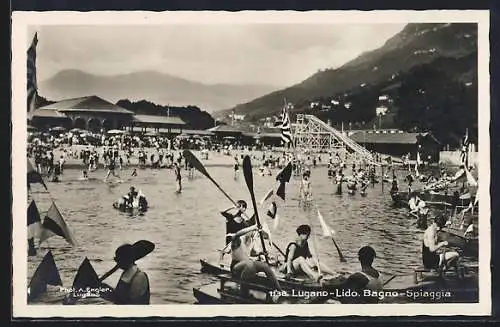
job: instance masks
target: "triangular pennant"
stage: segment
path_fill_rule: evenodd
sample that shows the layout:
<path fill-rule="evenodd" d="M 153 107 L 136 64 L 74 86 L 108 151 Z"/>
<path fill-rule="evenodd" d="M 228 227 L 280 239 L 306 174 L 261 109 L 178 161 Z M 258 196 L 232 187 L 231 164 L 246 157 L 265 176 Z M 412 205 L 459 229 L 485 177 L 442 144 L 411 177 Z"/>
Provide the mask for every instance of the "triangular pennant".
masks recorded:
<path fill-rule="evenodd" d="M 47 290 L 47 285 L 62 285 L 62 283 L 58 269 L 56 265 L 51 251 L 49 251 L 44 257 L 42 261 L 37 268 L 30 281 L 28 289 L 28 301 L 33 301 Z"/>
<path fill-rule="evenodd" d="M 73 281 L 72 288 L 77 293 L 82 289 L 86 289 L 87 287 L 96 288 L 99 286 L 99 278 L 96 272 L 88 259 L 89 258 L 85 258 L 81 264 L 77 272 Z M 62 304 L 75 304 L 78 298 L 76 297 L 74 293 L 69 293 Z"/>
<path fill-rule="evenodd" d="M 292 163 L 290 162 L 277 174 L 276 179 L 279 182 L 279 186 L 276 192 L 276 195 L 282 199 L 285 200 L 286 195 L 285 188 L 285 184 L 289 182 L 291 178 L 293 170 Z"/>
<path fill-rule="evenodd" d="M 268 214 L 266 215 L 272 219 L 276 219 L 275 218 L 277 214 L 277 206 L 275 201 L 271 202 L 269 206 L 266 214 Z"/>
<path fill-rule="evenodd" d="M 334 232 L 326 223 L 318 208 L 317 212 L 319 221 L 322 229 L 323 237 L 331 237 L 334 233 Z"/>
<path fill-rule="evenodd" d="M 27 210 L 27 217 L 28 235 L 28 239 L 31 239 L 39 236 L 41 223 L 40 215 L 37 207 L 34 200 L 32 200 Z"/>
<path fill-rule="evenodd" d="M 262 199 L 261 198 L 260 205 L 263 205 L 265 201 L 266 201 L 273 195 L 274 191 L 272 187 Z"/>
<path fill-rule="evenodd" d="M 468 184 L 469 184 L 469 186 L 475 187 L 479 184 L 477 182 L 472 175 L 469 170 L 465 165 L 464 167 Z"/>
<path fill-rule="evenodd" d="M 51 237 L 56 235 L 65 238 L 67 242 L 74 246 L 76 243 L 71 232 L 54 202 L 53 202 L 47 213 L 45 217 L 42 225 L 42 229 L 40 235 L 40 243 Z"/>

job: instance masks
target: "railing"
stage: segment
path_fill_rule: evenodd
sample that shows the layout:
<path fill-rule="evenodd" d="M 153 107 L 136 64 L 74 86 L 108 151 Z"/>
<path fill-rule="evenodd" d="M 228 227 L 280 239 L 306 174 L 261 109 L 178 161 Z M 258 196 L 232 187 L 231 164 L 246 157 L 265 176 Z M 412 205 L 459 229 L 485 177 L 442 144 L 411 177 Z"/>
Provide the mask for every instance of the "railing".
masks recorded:
<path fill-rule="evenodd" d="M 303 115 L 306 119 L 315 123 L 319 125 L 324 129 L 331 133 L 338 139 L 343 142 L 346 146 L 363 157 L 369 161 L 373 161 L 372 154 L 366 149 L 342 133 L 321 120 L 317 117 L 313 115 Z"/>

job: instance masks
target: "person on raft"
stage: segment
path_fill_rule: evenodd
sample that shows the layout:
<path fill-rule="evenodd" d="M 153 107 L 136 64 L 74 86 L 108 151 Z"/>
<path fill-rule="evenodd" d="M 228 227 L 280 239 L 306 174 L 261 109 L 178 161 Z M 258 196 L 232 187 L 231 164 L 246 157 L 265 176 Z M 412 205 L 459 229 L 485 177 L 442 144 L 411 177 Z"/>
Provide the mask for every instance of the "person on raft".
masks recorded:
<path fill-rule="evenodd" d="M 230 243 L 232 238 L 231 235 L 246 227 L 252 226 L 255 222 L 253 217 L 247 220 L 244 218 L 244 214 L 247 208 L 247 203 L 243 200 L 238 200 L 235 207 L 231 207 L 219 213 L 226 218 L 226 246 Z"/>
<path fill-rule="evenodd" d="M 253 260 L 249 258 L 247 245 L 248 241 L 243 241 L 242 236 L 253 231 L 257 231 L 259 230 L 256 224 L 251 226 L 244 228 L 233 234 L 231 234 L 231 255 L 232 259 L 230 267 L 232 276 L 241 280 L 250 282 L 253 281 L 259 272 L 263 272 L 273 285 L 273 290 L 277 290 L 281 291 L 281 286 L 275 274 L 269 265 L 263 261 Z M 248 289 L 242 285 L 241 290 L 243 296 L 248 296 Z M 246 240 L 251 240 L 251 238 L 246 238 Z"/>
<path fill-rule="evenodd" d="M 150 288 L 149 279 L 146 273 L 140 270 L 136 264 L 135 261 L 139 259 L 136 254 L 136 250 L 133 245 L 125 244 L 116 249 L 114 259 L 118 267 L 123 270 L 123 272 L 116 286 L 114 289 L 105 283 L 101 283 L 101 286 L 111 289 L 111 292 L 102 293 L 102 297 L 115 304 L 144 305 L 150 304 Z"/>
<path fill-rule="evenodd" d="M 342 288 L 356 291 L 357 293 L 362 295 L 362 298 L 351 299 L 357 303 L 360 303 L 360 299 L 364 303 L 374 303 L 378 302 L 378 296 L 363 296 L 364 292 L 364 290 L 376 291 L 380 291 L 384 288 L 382 282 L 380 279 L 380 273 L 372 266 L 373 262 L 376 257 L 376 251 L 370 246 L 363 246 L 358 252 L 358 259 L 361 265 L 361 270 L 350 275 L 342 285 Z"/>
<path fill-rule="evenodd" d="M 444 215 L 440 214 L 435 217 L 433 223 L 424 231 L 422 246 L 422 256 L 423 266 L 427 269 L 434 269 L 438 271 L 440 275 L 447 271 L 453 265 L 458 272 L 458 262 L 460 257 L 457 251 L 443 249 L 448 245 L 447 241 L 438 242 L 438 231 L 445 226 L 446 222 Z"/>
<path fill-rule="evenodd" d="M 128 201 L 127 206 L 131 208 L 134 206 L 134 202 L 138 195 L 138 192 L 136 191 L 134 186 L 131 186 L 128 193 L 127 194 L 128 197 L 127 198 Z"/>
<path fill-rule="evenodd" d="M 294 242 L 290 242 L 287 247 L 285 253 L 285 263 L 282 268 L 281 271 L 285 273 L 287 278 L 288 278 L 302 274 L 306 274 L 310 278 L 317 282 L 321 282 L 323 278 L 323 275 L 317 272 L 317 262 L 310 251 L 308 241 L 311 231 L 311 227 L 308 225 L 300 225 L 296 230 L 298 237 Z M 322 263 L 320 263 L 320 269 L 322 273 L 333 275 L 337 275 L 338 274 Z"/>

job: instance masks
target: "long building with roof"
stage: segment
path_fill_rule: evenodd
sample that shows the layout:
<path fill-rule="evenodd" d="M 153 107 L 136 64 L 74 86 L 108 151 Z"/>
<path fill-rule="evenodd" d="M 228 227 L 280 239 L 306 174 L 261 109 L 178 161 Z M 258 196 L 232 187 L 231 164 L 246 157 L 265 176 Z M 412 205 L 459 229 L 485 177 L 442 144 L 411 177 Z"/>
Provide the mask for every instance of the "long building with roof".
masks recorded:
<path fill-rule="evenodd" d="M 58 102 L 41 107 L 29 114 L 28 118 L 31 124 L 40 128 L 46 128 L 56 126 L 62 126 L 68 129 L 73 128 L 78 128 L 96 132 L 114 129 L 132 128 L 137 127 L 144 130 L 151 128 L 157 131 L 164 128 L 168 132 L 181 132 L 186 124 L 181 118 L 168 116 L 156 115 L 140 115 L 112 103 L 97 96 L 89 96 L 62 100 Z"/>
<path fill-rule="evenodd" d="M 348 136 L 354 141 L 371 151 L 396 156 L 400 156 L 410 154 L 410 159 L 415 159 L 419 145 L 421 146 L 419 151 L 423 160 L 437 162 L 439 159 L 439 153 L 442 148 L 442 144 L 430 132 L 421 133 L 411 132 L 407 132 L 391 129 L 393 130 L 355 130 L 348 132 Z"/>

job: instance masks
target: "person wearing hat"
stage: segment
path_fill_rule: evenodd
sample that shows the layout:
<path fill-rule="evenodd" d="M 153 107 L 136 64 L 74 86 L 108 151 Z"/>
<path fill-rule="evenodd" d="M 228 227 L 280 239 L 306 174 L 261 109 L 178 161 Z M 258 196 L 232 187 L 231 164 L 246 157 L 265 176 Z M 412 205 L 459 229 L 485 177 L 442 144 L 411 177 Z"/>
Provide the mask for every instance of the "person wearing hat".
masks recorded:
<path fill-rule="evenodd" d="M 443 249 L 448 245 L 447 241 L 438 242 L 438 231 L 446 225 L 446 217 L 441 214 L 435 217 L 433 223 L 424 231 L 422 246 L 422 256 L 423 266 L 428 269 L 436 269 L 441 274 L 443 273 L 452 266 L 458 269 L 459 254 L 456 251 Z"/>
<path fill-rule="evenodd" d="M 137 245 L 125 244 L 116 249 L 114 259 L 119 269 L 124 270 L 115 288 L 114 289 L 103 282 L 101 286 L 106 287 L 112 290 L 111 292 L 105 294 L 104 297 L 115 304 L 121 304 L 142 305 L 150 303 L 150 288 L 149 279 L 146 273 L 140 270 L 135 263 L 135 261 L 143 257 Z"/>

